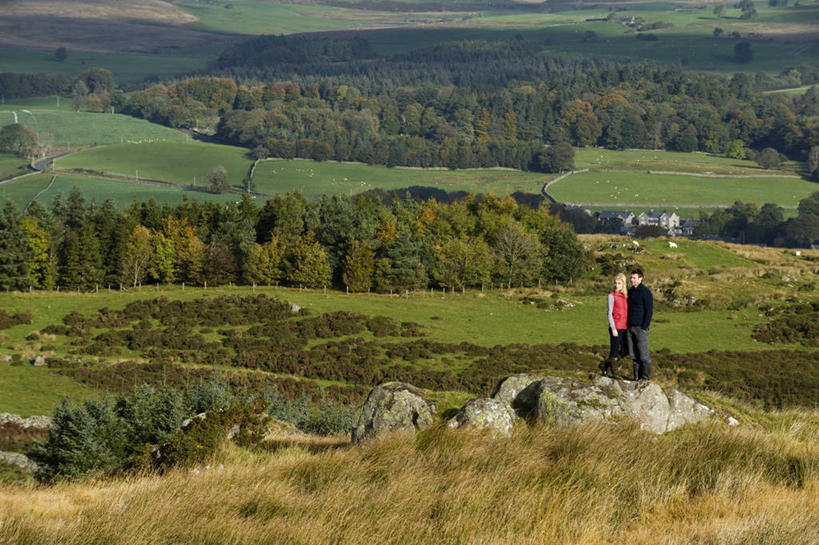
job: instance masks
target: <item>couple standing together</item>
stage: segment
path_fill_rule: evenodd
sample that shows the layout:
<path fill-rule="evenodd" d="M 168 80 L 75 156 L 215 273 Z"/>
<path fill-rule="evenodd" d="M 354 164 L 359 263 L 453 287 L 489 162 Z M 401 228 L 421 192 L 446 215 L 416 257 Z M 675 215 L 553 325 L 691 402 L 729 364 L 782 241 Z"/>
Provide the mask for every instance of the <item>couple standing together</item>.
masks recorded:
<path fill-rule="evenodd" d="M 626 289 L 626 276 L 621 273 L 616 275 L 614 289 L 607 297 L 607 313 L 609 326 L 610 348 L 609 358 L 600 364 L 602 374 L 617 377 L 620 359 L 628 355 L 633 363 L 633 380 L 649 380 L 651 359 L 648 347 L 649 329 L 653 311 L 653 297 L 650 291 L 643 283 L 643 271 L 638 267 L 630 271 L 630 287 Z"/>

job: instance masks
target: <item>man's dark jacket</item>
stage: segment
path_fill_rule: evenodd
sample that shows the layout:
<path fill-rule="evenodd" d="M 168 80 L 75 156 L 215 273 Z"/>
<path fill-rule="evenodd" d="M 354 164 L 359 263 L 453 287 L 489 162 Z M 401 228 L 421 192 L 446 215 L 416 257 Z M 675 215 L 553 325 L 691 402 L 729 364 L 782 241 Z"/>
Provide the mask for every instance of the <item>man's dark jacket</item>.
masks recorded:
<path fill-rule="evenodd" d="M 653 311 L 653 297 L 649 289 L 641 283 L 635 288 L 633 287 L 628 290 L 628 311 L 627 324 L 629 327 L 634 326 L 638 326 L 645 330 L 649 329 Z"/>

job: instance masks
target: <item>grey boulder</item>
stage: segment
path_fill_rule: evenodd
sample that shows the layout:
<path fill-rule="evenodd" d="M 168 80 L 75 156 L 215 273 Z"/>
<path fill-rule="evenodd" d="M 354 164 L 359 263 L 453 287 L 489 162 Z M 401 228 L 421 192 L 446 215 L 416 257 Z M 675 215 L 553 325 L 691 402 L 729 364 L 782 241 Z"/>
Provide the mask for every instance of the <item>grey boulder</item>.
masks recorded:
<path fill-rule="evenodd" d="M 449 428 L 459 428 L 463 427 L 488 430 L 492 433 L 505 436 L 509 435 L 515 422 L 518 418 L 511 406 L 506 401 L 484 398 L 468 401 L 448 423 Z"/>
<path fill-rule="evenodd" d="M 352 430 L 351 437 L 353 443 L 359 443 L 373 439 L 384 434 L 396 431 L 411 431 L 428 428 L 436 422 L 437 416 L 435 405 L 425 398 L 421 391 L 410 384 L 399 382 L 389 382 L 375 387 L 369 394 L 362 408 L 359 417 Z"/>

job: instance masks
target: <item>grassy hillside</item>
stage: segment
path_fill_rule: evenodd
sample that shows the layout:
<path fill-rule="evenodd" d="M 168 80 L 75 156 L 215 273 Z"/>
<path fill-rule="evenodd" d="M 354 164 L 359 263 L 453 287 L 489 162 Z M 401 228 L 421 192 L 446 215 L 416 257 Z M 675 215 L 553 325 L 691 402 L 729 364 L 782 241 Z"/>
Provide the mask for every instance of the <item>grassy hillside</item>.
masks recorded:
<path fill-rule="evenodd" d="M 218 165 L 226 167 L 229 185 L 240 187 L 252 164 L 252 160 L 246 156 L 247 150 L 242 148 L 196 142 L 185 143 L 173 142 L 149 142 L 147 143 L 112 145 L 80 152 L 59 160 L 57 166 L 58 170 L 73 169 L 81 169 L 106 174 L 114 174 L 146 179 L 153 179 L 183 185 L 205 186 L 205 178 Z"/>
<path fill-rule="evenodd" d="M 42 143 L 52 147 L 67 147 L 92 146 L 133 142 L 169 141 L 176 142 L 185 142 L 190 138 L 183 133 L 148 121 L 120 114 L 76 112 L 70 108 L 70 99 L 53 97 L 27 101 L 15 101 L 0 106 L 0 125 L 13 123 L 16 115 L 18 122 L 36 131 Z"/>
<path fill-rule="evenodd" d="M 751 178 L 722 178 L 715 176 L 702 177 L 694 175 L 650 174 L 638 172 L 590 172 L 569 176 L 550 186 L 549 193 L 562 202 L 598 205 L 605 203 L 623 206 L 640 206 L 655 205 L 672 207 L 676 205 L 692 207 L 727 207 L 737 200 L 762 204 L 771 202 L 786 207 L 794 208 L 799 201 L 817 190 L 817 184 L 798 178 L 766 178 L 762 176 Z"/>
<path fill-rule="evenodd" d="M 656 307 L 650 342 L 656 356 L 658 376 L 674 385 L 684 368 L 707 374 L 720 370 L 730 374 L 752 361 L 766 362 L 756 372 L 767 376 L 770 358 L 784 358 L 782 350 L 812 351 L 811 345 L 792 340 L 769 345 L 754 338 L 756 327 L 776 321 L 781 314 L 760 310 L 762 306 L 796 297 L 811 302 L 817 252 L 805 251 L 802 257 L 780 250 L 680 240 L 674 250 L 663 239 L 644 241 L 636 253 L 630 242 L 611 236 L 584 236 L 583 240 L 592 257 L 595 277 L 553 290 L 497 291 L 455 293 L 419 292 L 397 296 L 370 294 L 349 295 L 336 291 L 235 287 L 194 289 L 177 286 L 149 287 L 124 291 L 101 289 L 99 293 L 48 293 L 0 294 L 1 307 L 8 313 L 33 311 L 32 321 L 0 331 L 0 351 L 21 355 L 24 363 L 38 354 L 62 358 L 79 356 L 92 367 L 78 370 L 59 362 L 53 369 L 27 367 L 27 372 L 0 364 L 0 380 L 12 395 L 0 399 L 0 412 L 11 410 L 28 414 L 57 403 L 62 393 L 75 395 L 70 387 L 44 390 L 35 386 L 55 372 L 87 385 L 103 389 L 137 385 L 143 380 L 192 380 L 203 373 L 226 373 L 230 377 L 255 377 L 262 382 L 293 376 L 293 371 L 251 366 L 242 371 L 229 354 L 171 352 L 143 347 L 120 348 L 110 333 L 101 336 L 113 345 L 94 345 L 92 338 L 106 332 L 98 326 L 80 338 L 62 333 L 43 337 L 31 334 L 63 323 L 63 318 L 75 312 L 94 320 L 101 309 L 121 310 L 133 302 L 165 297 L 172 301 L 195 301 L 203 297 L 264 295 L 298 304 L 315 317 L 341 311 L 418 324 L 422 338 L 376 338 L 371 333 L 341 334 L 339 342 L 376 343 L 379 347 L 373 354 L 367 344 L 357 347 L 363 358 L 356 374 L 349 370 L 332 371 L 336 350 L 327 348 L 336 341 L 308 339 L 306 346 L 328 350 L 326 369 L 306 367 L 295 375 L 308 386 L 335 385 L 345 397 L 361 395 L 374 368 L 386 373 L 405 372 L 410 380 L 422 380 L 445 390 L 490 381 L 508 365 L 539 366 L 571 375 L 592 372 L 605 353 L 604 296 L 611 280 L 599 270 L 606 262 L 637 262 L 646 269 L 646 283 L 655 293 Z M 482 365 L 482 357 L 456 347 L 460 343 L 499 350 L 492 358 L 500 367 Z M 409 342 L 411 356 L 392 355 L 380 364 L 367 360 L 395 345 Z M 202 335 L 206 341 L 226 342 L 224 334 L 209 326 L 193 324 L 191 334 Z M 110 363 L 134 359 L 155 361 L 161 366 L 143 374 L 137 368 Z M 744 389 L 776 387 L 775 383 L 745 379 Z M 515 347 L 545 345 L 566 347 L 518 351 Z M 716 388 L 729 374 L 710 385 Z M 723 362 L 713 368 L 715 358 Z M 203 369 L 195 364 L 209 362 Z"/>
<path fill-rule="evenodd" d="M 816 191 L 816 184 L 798 178 L 790 171 L 767 171 L 748 161 L 730 159 L 702 153 L 683 153 L 647 150 L 616 151 L 599 149 L 577 150 L 576 168 L 590 171 L 571 175 L 550 186 L 549 192 L 560 201 L 582 204 L 594 208 L 616 208 L 681 207 L 679 213 L 686 217 L 693 216 L 698 209 L 711 209 L 732 204 L 737 199 L 758 204 L 775 203 L 793 210 L 798 201 Z M 544 184 L 557 175 L 501 169 L 476 169 L 466 170 L 391 168 L 364 164 L 271 159 L 259 162 L 253 174 L 255 192 L 265 195 L 296 191 L 310 197 L 339 194 L 351 195 L 374 189 L 398 189 L 414 186 L 428 186 L 450 192 L 491 193 L 502 196 L 518 192 L 539 194 Z M 204 186 L 204 179 L 216 165 L 226 166 L 231 187 L 241 189 L 252 164 L 245 149 L 198 142 L 112 145 L 81 152 L 57 161 L 59 170 L 83 170 L 101 174 L 113 174 L 159 180 L 175 184 Z M 120 199 L 122 194 L 149 195 L 154 191 L 142 187 L 130 189 L 124 184 L 114 184 L 114 199 Z M 170 189 L 155 191 L 170 199 Z M 169 136 L 185 136 L 169 130 Z M 200 201 L 210 196 L 200 195 Z"/>
<path fill-rule="evenodd" d="M 257 192 L 267 194 L 281 193 L 296 190 L 307 196 L 342 194 L 356 194 L 375 188 L 396 189 L 414 186 L 430 186 L 450 192 L 459 191 L 482 193 L 492 192 L 498 195 L 504 196 L 518 191 L 535 194 L 539 193 L 545 181 L 552 179 L 554 175 L 530 173 L 504 169 L 467 170 L 389 168 L 379 166 L 349 163 L 319 162 L 308 160 L 270 160 L 261 162 L 255 170 L 253 180 Z"/>
<path fill-rule="evenodd" d="M 118 84 L 132 84 L 148 78 L 165 80 L 179 75 L 188 74 L 207 68 L 228 45 L 223 43 L 212 43 L 203 45 L 170 47 L 159 52 L 144 51 L 140 52 L 123 49 L 116 51 L 96 51 L 78 50 L 70 47 L 67 61 L 57 62 L 54 57 L 55 46 L 44 51 L 41 47 L 29 49 L 18 46 L 0 46 L 0 72 L 31 73 L 64 73 L 74 78 L 90 67 L 101 67 L 112 71 Z M 120 42 L 129 35 L 127 33 L 122 36 L 112 38 Z M 174 35 L 165 28 L 166 35 Z"/>
<path fill-rule="evenodd" d="M 24 174 L 29 171 L 25 160 L 17 156 L 9 154 L 0 153 L 0 180 L 1 180 Z"/>
<path fill-rule="evenodd" d="M 380 54 L 403 52 L 456 40 L 496 40 L 523 39 L 545 44 L 544 54 L 624 60 L 642 59 L 662 63 L 683 64 L 687 69 L 728 73 L 761 71 L 778 75 L 787 64 L 814 63 L 819 54 L 813 35 L 819 14 L 816 4 L 773 7 L 758 2 L 757 16 L 750 20 L 741 19 L 739 10 L 728 4 L 722 17 L 713 14 L 713 5 L 674 4 L 640 1 L 623 4 L 599 3 L 589 7 L 572 3 L 518 3 L 513 10 L 506 3 L 460 2 L 456 5 L 422 2 L 355 2 L 281 3 L 240 0 L 223 4 L 185 1 L 173 4 L 144 2 L 111 4 L 103 11 L 93 9 L 93 3 L 61 2 L 57 12 L 27 4 L 17 5 L 0 29 L 0 71 L 23 72 L 63 72 L 75 76 L 91 65 L 111 69 L 119 82 L 136 82 L 148 77 L 164 79 L 204 69 L 230 44 L 247 36 L 263 34 L 288 34 L 334 31 L 357 31 Z M 752 42 L 753 62 L 738 64 L 734 57 L 735 40 L 727 37 L 733 32 Z M 651 43 L 636 39 L 637 31 L 622 23 L 632 17 L 641 17 L 646 25 L 661 23 L 661 28 L 642 31 L 657 36 Z M 54 60 L 54 48 L 65 45 L 70 53 L 65 63 Z M 617 8 L 615 21 L 604 21 L 611 7 Z M 723 37 L 713 37 L 716 26 L 724 31 Z M 32 16 L 37 17 L 39 25 L 26 25 Z"/>
<path fill-rule="evenodd" d="M 510 439 L 494 440 L 486 436 L 438 428 L 415 435 L 397 435 L 353 448 L 340 441 L 276 438 L 254 451 L 225 446 L 203 467 L 154 475 L 44 487 L 0 487 L 0 540 L 18 545 L 164 543 L 322 544 L 335 541 L 347 544 L 463 544 L 496 543 L 601 545 L 611 543 L 656 544 L 659 535 L 670 542 L 689 545 L 701 543 L 805 545 L 819 531 L 819 416 L 815 411 L 763 414 L 747 411 L 764 420 L 765 426 L 698 425 L 659 438 L 628 425 L 517 429 Z"/>

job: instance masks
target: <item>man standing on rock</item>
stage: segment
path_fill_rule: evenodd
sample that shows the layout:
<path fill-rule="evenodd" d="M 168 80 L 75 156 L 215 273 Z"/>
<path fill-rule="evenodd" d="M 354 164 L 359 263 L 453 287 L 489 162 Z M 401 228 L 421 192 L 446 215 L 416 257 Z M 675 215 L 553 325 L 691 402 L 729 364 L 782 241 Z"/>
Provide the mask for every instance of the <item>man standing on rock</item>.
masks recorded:
<path fill-rule="evenodd" d="M 636 266 L 631 272 L 630 280 L 631 286 L 628 291 L 627 332 L 629 355 L 633 361 L 634 380 L 649 380 L 651 359 L 648 344 L 649 329 L 653 311 L 653 297 L 651 292 L 643 283 L 643 270 Z"/>

